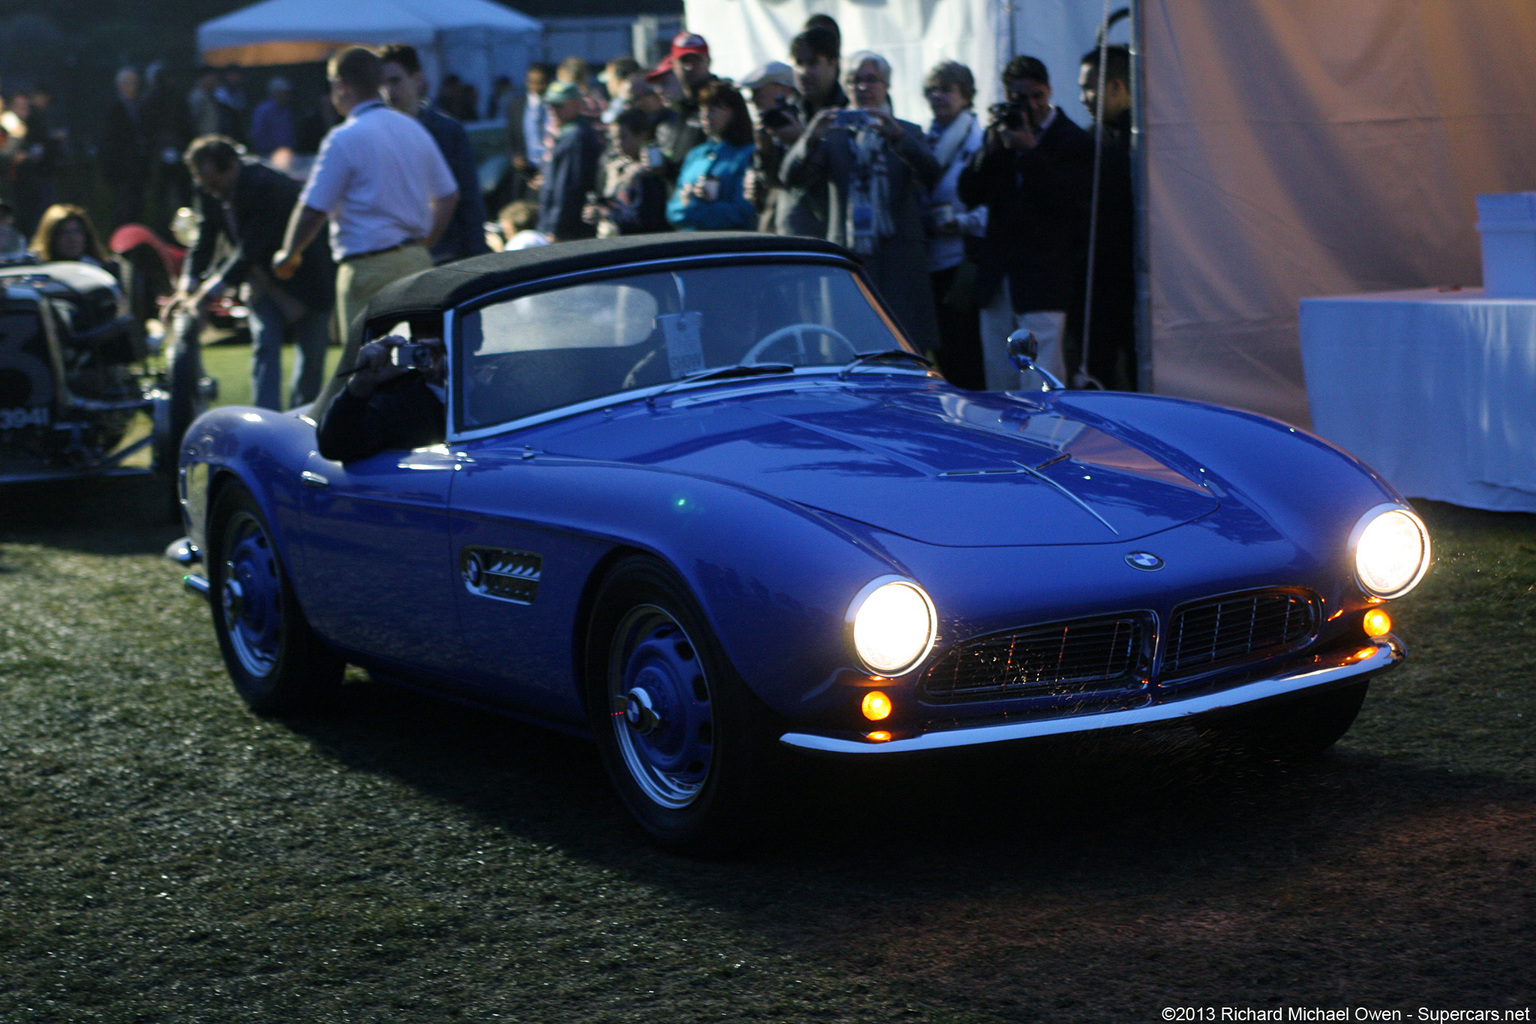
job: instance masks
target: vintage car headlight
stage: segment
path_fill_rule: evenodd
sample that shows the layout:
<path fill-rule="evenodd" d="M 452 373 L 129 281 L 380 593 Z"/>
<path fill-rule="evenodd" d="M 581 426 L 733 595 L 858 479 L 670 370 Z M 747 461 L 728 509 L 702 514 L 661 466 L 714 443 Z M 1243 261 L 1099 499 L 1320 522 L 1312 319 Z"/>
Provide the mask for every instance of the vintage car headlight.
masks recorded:
<path fill-rule="evenodd" d="M 917 583 L 899 577 L 889 576 L 876 579 L 863 588 L 850 605 L 848 615 L 855 652 L 866 669 L 875 674 L 888 677 L 900 675 L 914 667 L 931 651 L 936 639 L 937 618 L 932 601 Z"/>
<path fill-rule="evenodd" d="M 1414 588 L 1423 577 L 1430 561 L 1430 539 L 1424 524 L 1415 514 L 1397 505 L 1383 505 L 1373 509 L 1360 519 L 1352 534 L 1351 543 L 1354 554 L 1356 579 L 1363 590 L 1370 595 L 1388 599 L 1402 596 Z"/>

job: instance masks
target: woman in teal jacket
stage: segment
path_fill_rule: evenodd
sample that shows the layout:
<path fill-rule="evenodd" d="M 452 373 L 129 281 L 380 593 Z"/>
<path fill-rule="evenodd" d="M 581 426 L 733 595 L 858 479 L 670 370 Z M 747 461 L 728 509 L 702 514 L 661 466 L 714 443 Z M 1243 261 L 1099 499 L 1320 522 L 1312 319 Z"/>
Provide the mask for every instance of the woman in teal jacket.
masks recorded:
<path fill-rule="evenodd" d="M 676 188 L 667 206 L 667 220 L 678 230 L 753 230 L 758 218 L 754 206 L 744 195 L 743 182 L 754 152 L 752 124 L 744 99 L 734 86 L 727 82 L 715 81 L 705 86 L 700 95 L 700 110 L 709 140 L 687 152 L 682 164 Z"/>

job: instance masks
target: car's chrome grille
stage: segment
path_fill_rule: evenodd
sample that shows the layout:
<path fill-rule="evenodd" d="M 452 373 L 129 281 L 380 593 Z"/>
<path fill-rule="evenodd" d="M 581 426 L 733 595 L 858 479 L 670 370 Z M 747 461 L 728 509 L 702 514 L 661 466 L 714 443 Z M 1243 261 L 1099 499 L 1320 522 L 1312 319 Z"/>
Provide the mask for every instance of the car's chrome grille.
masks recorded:
<path fill-rule="evenodd" d="M 1142 616 L 1128 615 L 1119 617 L 1074 620 L 977 638 L 952 648 L 923 674 L 920 684 L 922 699 L 932 702 L 978 701 L 1091 694 L 1105 691 L 1120 692 L 1139 686 L 1148 620 Z"/>
<path fill-rule="evenodd" d="M 1255 661 L 1296 647 L 1310 640 L 1318 629 L 1318 600 L 1301 590 L 1263 590 L 1240 593 L 1184 605 L 1174 611 L 1167 633 L 1160 675 L 1165 680 L 1189 675 L 1238 662 Z"/>

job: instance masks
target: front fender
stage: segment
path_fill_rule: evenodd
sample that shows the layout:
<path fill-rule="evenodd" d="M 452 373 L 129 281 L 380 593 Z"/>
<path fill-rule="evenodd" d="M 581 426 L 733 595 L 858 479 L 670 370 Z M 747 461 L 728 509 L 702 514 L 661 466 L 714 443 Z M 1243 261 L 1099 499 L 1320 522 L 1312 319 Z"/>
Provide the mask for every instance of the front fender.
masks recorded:
<path fill-rule="evenodd" d="M 314 426 L 295 416 L 253 407 L 226 406 L 210 410 L 195 420 L 184 436 L 178 468 L 183 482 L 183 513 L 189 537 L 202 552 L 207 552 L 210 507 L 220 488 L 236 479 L 251 493 L 266 520 L 284 563 L 293 571 L 299 567 L 300 546 L 291 542 L 298 525 L 300 474 L 305 460 L 314 448 Z"/>
<path fill-rule="evenodd" d="M 686 581 L 732 664 L 755 694 L 779 714 L 801 716 L 825 694 L 834 678 L 855 669 L 843 621 L 850 601 L 871 578 L 906 572 L 894 559 L 818 513 L 735 484 L 649 467 L 542 456 L 528 459 L 492 457 L 468 460 L 454 482 L 454 512 L 471 517 L 514 518 L 530 526 L 576 532 L 621 548 L 647 551 L 671 565 Z M 573 622 L 573 636 L 581 637 L 586 623 Z"/>

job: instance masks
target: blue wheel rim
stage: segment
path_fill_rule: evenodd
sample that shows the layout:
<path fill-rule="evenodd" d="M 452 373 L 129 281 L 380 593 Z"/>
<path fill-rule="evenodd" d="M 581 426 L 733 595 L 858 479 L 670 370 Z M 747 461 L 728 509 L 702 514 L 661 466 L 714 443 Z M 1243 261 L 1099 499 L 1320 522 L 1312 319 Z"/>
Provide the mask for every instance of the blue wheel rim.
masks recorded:
<path fill-rule="evenodd" d="M 253 677 L 263 678 L 273 670 L 280 654 L 282 639 L 282 589 L 277 560 L 263 525 L 249 512 L 241 512 L 232 518 L 225 530 L 223 579 L 219 596 L 225 625 L 233 652 L 244 670 Z"/>
<path fill-rule="evenodd" d="M 655 605 L 639 605 L 626 614 L 615 633 L 610 664 L 609 693 L 615 739 L 630 776 L 648 799 L 662 807 L 681 810 L 697 800 L 708 778 L 714 758 L 714 722 L 712 697 L 707 676 L 694 644 L 670 613 Z"/>

